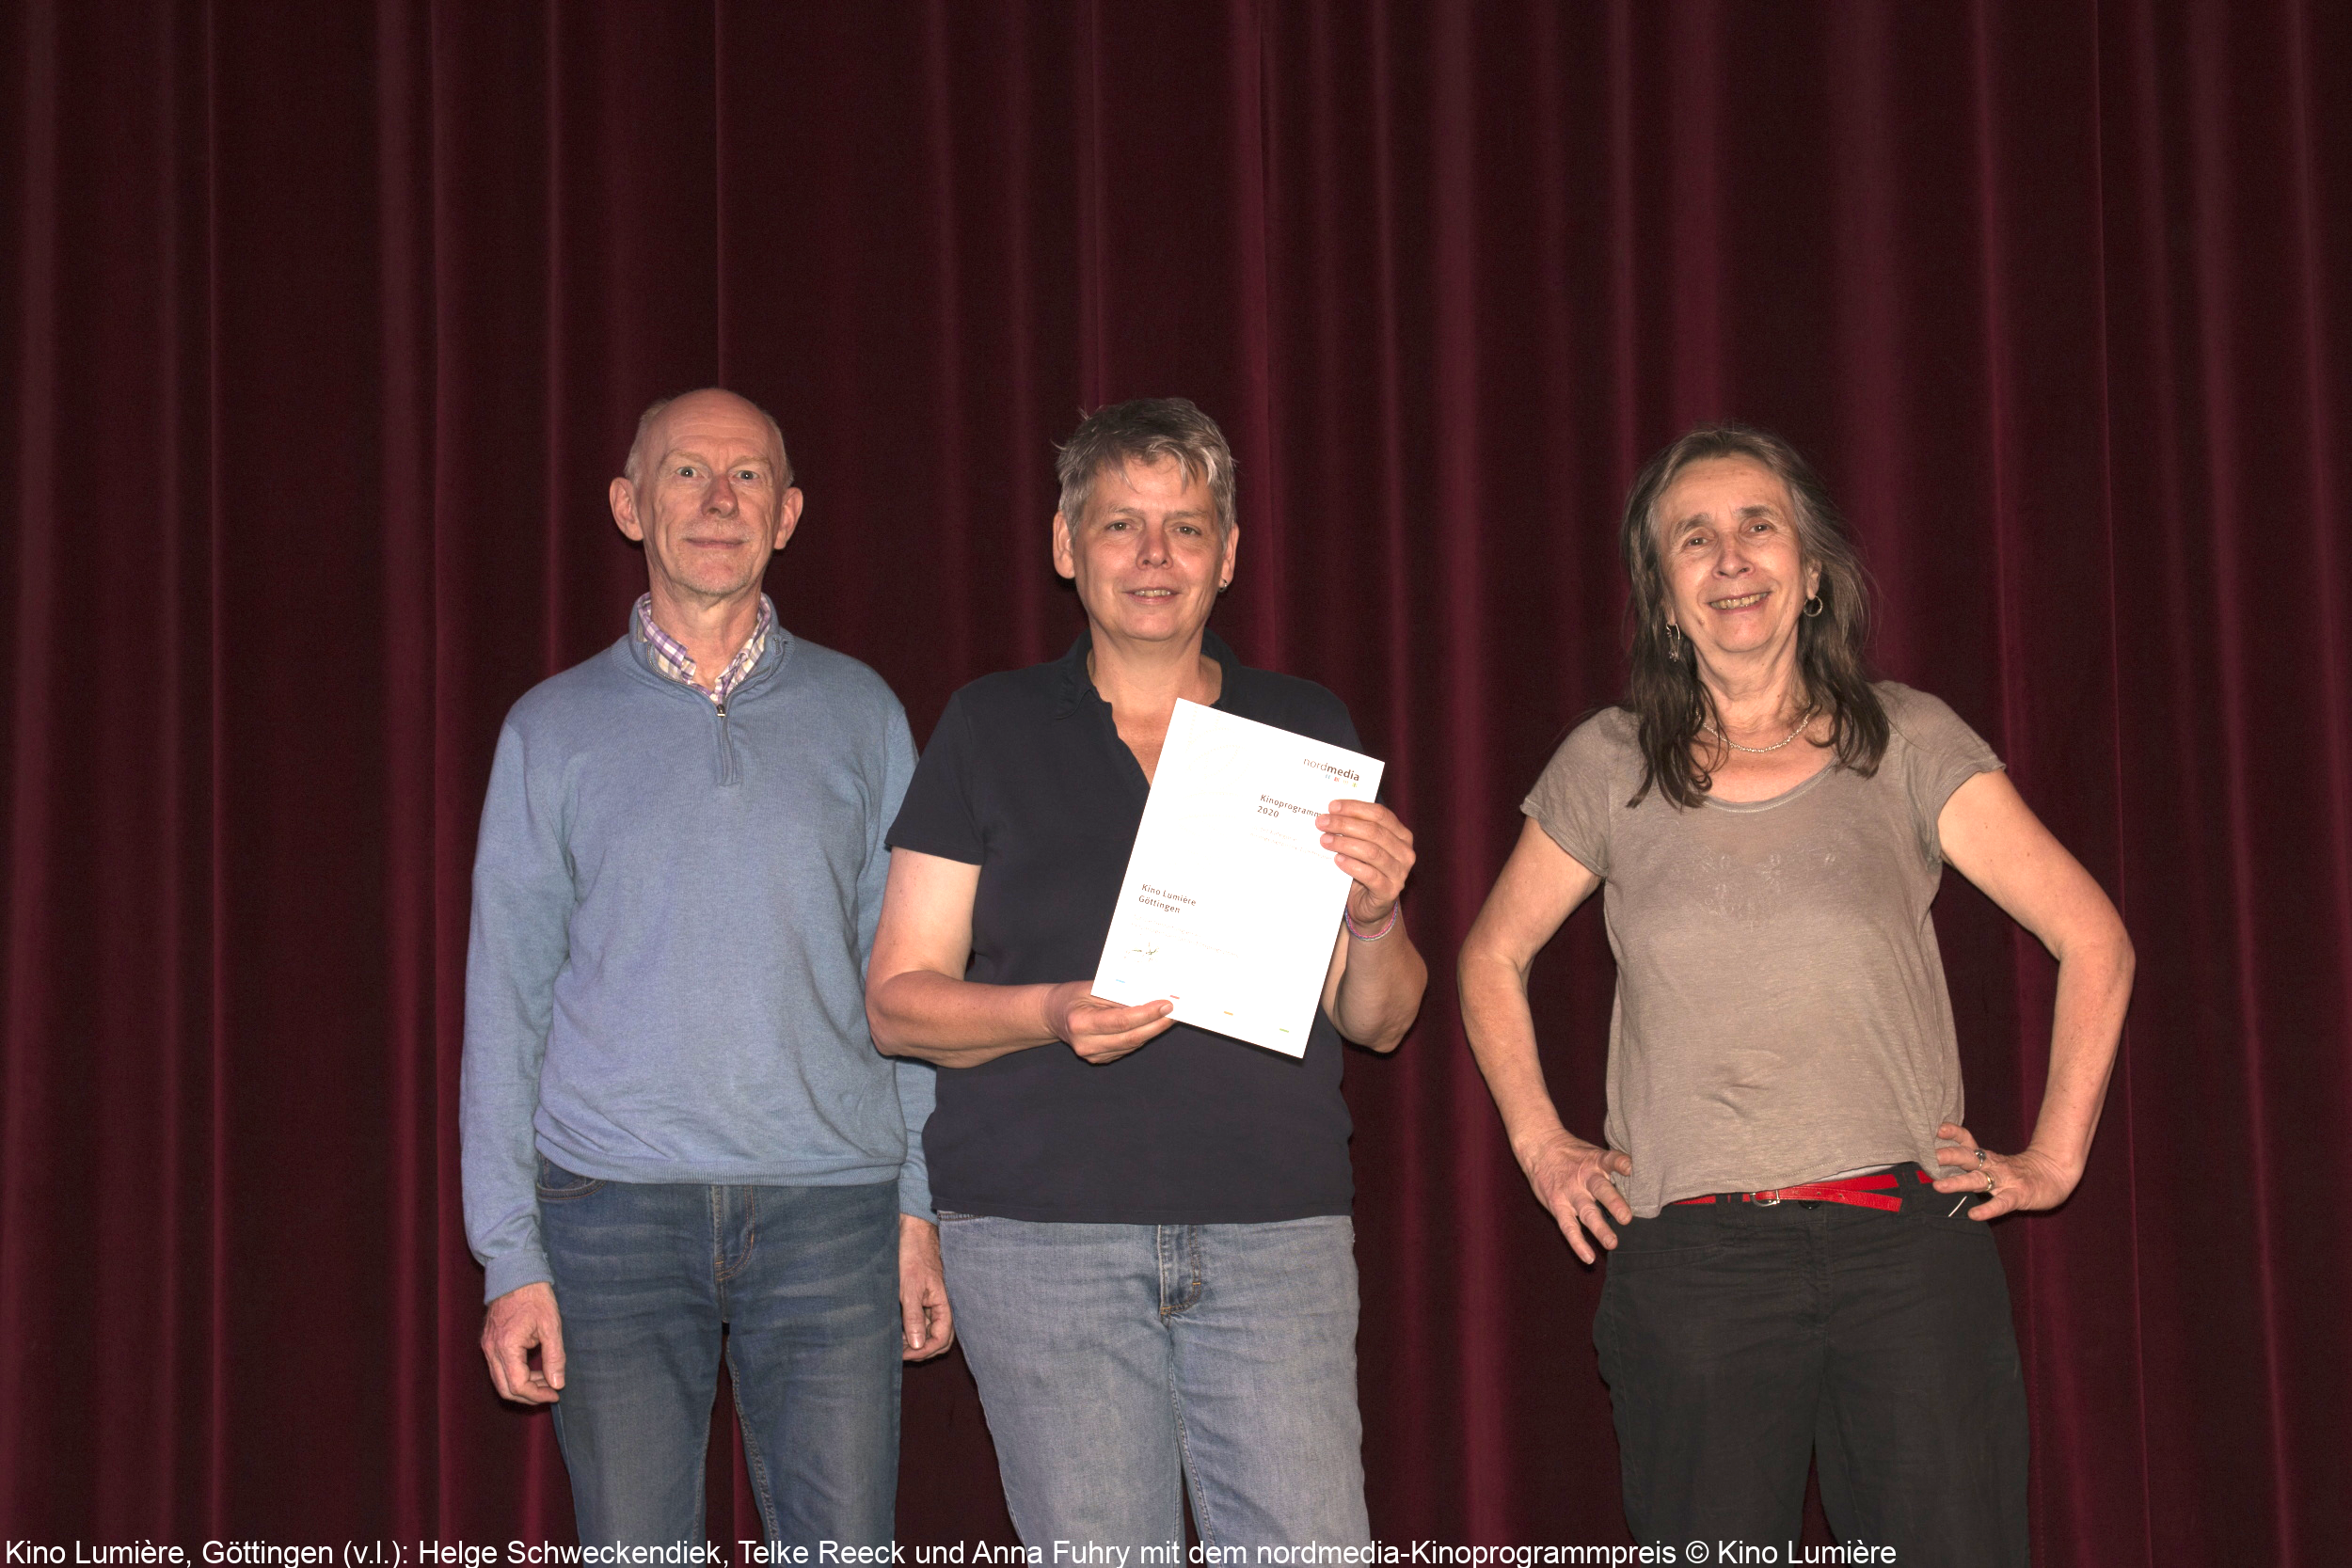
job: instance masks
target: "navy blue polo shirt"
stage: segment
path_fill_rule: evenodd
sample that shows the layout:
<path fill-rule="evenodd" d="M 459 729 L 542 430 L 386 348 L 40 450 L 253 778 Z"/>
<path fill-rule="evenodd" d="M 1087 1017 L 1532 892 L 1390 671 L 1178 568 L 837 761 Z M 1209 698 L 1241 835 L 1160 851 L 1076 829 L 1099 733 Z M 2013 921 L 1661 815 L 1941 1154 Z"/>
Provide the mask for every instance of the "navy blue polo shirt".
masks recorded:
<path fill-rule="evenodd" d="M 1295 1058 L 1181 1022 L 1119 1061 L 1091 1066 L 1062 1042 L 1014 1052 L 975 1068 L 942 1068 L 924 1145 L 934 1203 L 943 1210 L 1034 1221 L 1145 1224 L 1263 1223 L 1350 1212 L 1349 1117 L 1341 1094 L 1342 1038 L 1319 1011 L 1302 1058 Z M 918 763 L 887 844 L 979 866 L 967 980 L 1008 986 L 1093 978 L 1148 795 L 1149 783 L 1087 672 L 1090 638 L 1084 634 L 1061 660 L 980 678 L 952 697 Z M 1244 666 L 1213 632 L 1203 647 L 1224 669 L 1218 709 L 1352 749 L 1360 747 L 1344 704 L 1316 683 Z"/>

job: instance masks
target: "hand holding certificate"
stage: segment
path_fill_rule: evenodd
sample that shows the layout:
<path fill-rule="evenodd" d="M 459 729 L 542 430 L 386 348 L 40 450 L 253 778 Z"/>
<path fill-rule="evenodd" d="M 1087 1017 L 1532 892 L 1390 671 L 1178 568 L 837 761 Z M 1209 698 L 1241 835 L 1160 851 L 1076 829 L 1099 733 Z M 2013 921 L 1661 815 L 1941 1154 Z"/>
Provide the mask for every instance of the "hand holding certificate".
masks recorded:
<path fill-rule="evenodd" d="M 1176 703 L 1092 989 L 1094 995 L 1128 1006 L 1168 998 L 1177 1020 L 1293 1055 L 1304 1054 L 1351 880 L 1323 843 L 1317 821 L 1335 799 L 1373 800 L 1384 765 L 1360 753 L 1185 701 Z"/>

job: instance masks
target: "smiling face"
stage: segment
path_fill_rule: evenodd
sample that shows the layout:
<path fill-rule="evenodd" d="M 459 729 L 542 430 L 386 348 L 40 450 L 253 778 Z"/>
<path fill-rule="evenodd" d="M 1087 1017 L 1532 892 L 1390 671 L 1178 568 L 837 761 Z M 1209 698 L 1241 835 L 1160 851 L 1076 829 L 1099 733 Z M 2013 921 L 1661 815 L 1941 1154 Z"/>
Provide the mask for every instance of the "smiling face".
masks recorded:
<path fill-rule="evenodd" d="M 1073 522 L 1057 511 L 1053 523 L 1053 547 L 1056 569 L 1074 583 L 1097 637 L 1140 642 L 1181 642 L 1200 636 L 1221 588 L 1232 578 L 1238 528 L 1220 530 L 1207 482 L 1188 477 L 1182 464 L 1171 456 L 1153 464 L 1107 464 L 1094 475 L 1081 518 Z"/>
<path fill-rule="evenodd" d="M 755 592 L 770 558 L 787 542 L 801 514 L 802 493 L 788 484 L 785 454 L 766 417 L 755 405 L 729 393 L 708 389 L 680 397 L 657 415 L 631 453 L 632 476 L 612 480 L 609 500 L 622 533 L 644 544 L 649 576 L 657 594 L 683 603 L 717 605 Z"/>
<path fill-rule="evenodd" d="M 1660 560 L 1667 590 L 1667 613 L 1703 656 L 1736 659 L 1777 654 L 1792 642 L 1804 602 L 1818 591 L 1820 571 L 1805 562 L 1787 485 L 1768 468 L 1746 457 L 1703 459 L 1682 469 L 1658 499 Z"/>

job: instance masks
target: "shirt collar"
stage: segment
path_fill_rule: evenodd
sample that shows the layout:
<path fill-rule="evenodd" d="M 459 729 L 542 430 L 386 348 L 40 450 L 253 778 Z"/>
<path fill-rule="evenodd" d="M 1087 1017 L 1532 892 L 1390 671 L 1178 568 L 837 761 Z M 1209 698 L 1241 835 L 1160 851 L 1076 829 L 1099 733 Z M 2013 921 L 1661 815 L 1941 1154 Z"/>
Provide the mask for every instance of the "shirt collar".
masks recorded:
<path fill-rule="evenodd" d="M 644 646 L 650 663 L 659 673 L 702 691 L 694 683 L 695 661 L 688 651 L 655 622 L 652 612 L 652 598 L 649 593 L 641 596 L 632 609 L 631 626 L 638 641 Z M 772 603 L 763 593 L 753 632 L 705 694 L 715 703 L 723 703 L 744 677 L 758 666 L 776 623 Z"/>
<path fill-rule="evenodd" d="M 1089 697 L 1101 701 L 1088 670 L 1088 658 L 1091 649 L 1091 626 L 1083 629 L 1061 660 L 1060 687 L 1053 716 L 1057 721 L 1079 709 L 1082 700 Z M 1219 662 L 1225 676 L 1220 692 L 1219 706 L 1232 692 L 1234 673 L 1241 667 L 1237 656 L 1212 628 L 1203 633 L 1202 651 Z"/>

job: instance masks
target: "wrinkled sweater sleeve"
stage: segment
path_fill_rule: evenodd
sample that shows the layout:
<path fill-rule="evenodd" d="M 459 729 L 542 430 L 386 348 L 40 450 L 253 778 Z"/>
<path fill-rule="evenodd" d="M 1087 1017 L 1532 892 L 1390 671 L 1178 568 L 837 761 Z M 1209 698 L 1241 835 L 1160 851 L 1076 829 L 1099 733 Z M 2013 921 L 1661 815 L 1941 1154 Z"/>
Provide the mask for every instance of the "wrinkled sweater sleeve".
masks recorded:
<path fill-rule="evenodd" d="M 532 745 L 511 719 L 500 736 L 484 812 L 473 878 L 460 1103 L 464 1210 L 469 1247 L 485 1268 L 485 1301 L 552 1276 L 539 1233 L 533 1125 L 556 977 L 565 962 L 575 890 L 564 837 L 560 762 L 532 755 Z"/>
<path fill-rule="evenodd" d="M 860 885 L 860 944 L 861 973 L 869 967 L 891 857 L 885 835 L 898 816 L 914 767 L 915 752 L 903 710 L 892 703 L 885 739 L 885 785 L 881 811 L 870 825 L 867 859 Z M 935 1069 L 930 1064 L 901 1057 L 894 1059 L 898 1093 L 907 1135 L 907 1151 L 898 1182 L 900 1212 L 934 1221 L 923 1142 L 924 1129 L 935 1103 Z"/>

